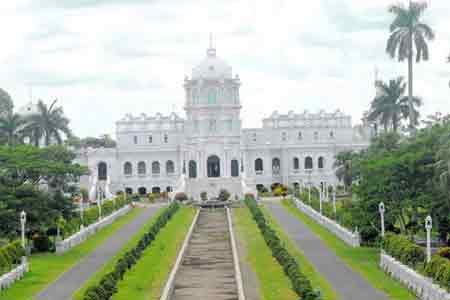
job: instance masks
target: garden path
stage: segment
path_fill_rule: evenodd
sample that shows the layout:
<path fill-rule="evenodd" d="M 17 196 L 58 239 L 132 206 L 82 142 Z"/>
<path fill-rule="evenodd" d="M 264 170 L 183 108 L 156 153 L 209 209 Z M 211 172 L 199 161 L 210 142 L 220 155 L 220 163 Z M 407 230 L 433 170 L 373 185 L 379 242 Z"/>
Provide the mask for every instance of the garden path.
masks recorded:
<path fill-rule="evenodd" d="M 361 275 L 354 271 L 346 264 L 337 257 L 335 253 L 326 246 L 324 242 L 301 221 L 283 208 L 281 203 L 277 202 L 266 202 L 267 207 L 273 216 L 283 228 L 288 236 L 303 252 L 308 259 L 314 266 L 330 283 L 338 294 L 338 300 L 383 300 L 388 298 L 385 294 L 371 286 Z"/>
<path fill-rule="evenodd" d="M 121 228 L 101 245 L 77 264 L 51 284 L 44 290 L 34 297 L 40 300 L 71 300 L 73 295 L 83 284 L 87 280 L 108 261 L 135 235 L 161 207 L 161 205 L 154 205 L 147 208 L 132 221 Z"/>

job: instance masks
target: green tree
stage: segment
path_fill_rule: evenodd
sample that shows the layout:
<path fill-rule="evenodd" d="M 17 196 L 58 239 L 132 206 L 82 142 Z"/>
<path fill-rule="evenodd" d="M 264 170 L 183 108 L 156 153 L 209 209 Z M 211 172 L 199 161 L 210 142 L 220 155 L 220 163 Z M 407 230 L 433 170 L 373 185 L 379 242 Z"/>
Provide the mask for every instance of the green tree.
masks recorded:
<path fill-rule="evenodd" d="M 26 121 L 19 115 L 12 112 L 8 112 L 5 114 L 0 116 L 0 142 L 3 142 L 10 146 L 12 146 L 21 143 L 24 136 L 24 129 L 26 125 Z"/>
<path fill-rule="evenodd" d="M 55 99 L 49 107 L 41 100 L 38 101 L 37 108 L 38 112 L 29 116 L 28 119 L 29 124 L 27 128 L 32 139 L 35 145 L 38 146 L 42 137 L 44 137 L 45 145 L 49 147 L 53 138 L 58 144 L 62 143 L 61 133 L 64 133 L 67 137 L 71 137 L 71 131 L 69 128 L 69 119 L 65 117 L 63 109 L 61 106 L 56 106 L 57 99 L 56 101 Z"/>
<path fill-rule="evenodd" d="M 334 166 L 336 175 L 339 181 L 343 181 L 344 185 L 344 189 L 349 191 L 351 194 L 351 188 L 353 181 L 357 179 L 359 172 L 355 169 L 357 169 L 358 164 L 357 160 L 359 156 L 358 154 L 352 151 L 344 151 L 337 154 L 335 158 Z"/>
<path fill-rule="evenodd" d="M 391 80 L 387 83 L 381 81 L 377 83 L 380 92 L 371 104 L 371 109 L 367 119 L 370 121 L 380 121 L 383 125 L 385 131 L 388 131 L 391 127 L 394 132 L 398 131 L 402 119 L 406 119 L 409 117 L 415 127 L 418 123 L 419 114 L 415 107 L 420 106 L 422 102 L 420 98 L 416 97 L 412 97 L 412 108 L 409 104 L 409 98 L 404 95 L 406 89 L 406 85 L 403 81 L 403 77 L 399 77 Z M 413 112 L 413 117 L 410 118 L 411 108 Z"/>
<path fill-rule="evenodd" d="M 400 3 L 389 6 L 389 12 L 394 14 L 394 19 L 390 26 L 390 35 L 387 42 L 386 51 L 392 58 L 396 58 L 400 61 L 408 60 L 408 88 L 410 128 L 414 128 L 416 117 L 414 116 L 413 103 L 413 57 L 415 49 L 415 58 L 416 62 L 425 61 L 429 59 L 429 50 L 427 42 L 434 39 L 435 35 L 431 27 L 420 20 L 427 7 L 427 2 L 420 2 L 410 1 L 408 7 Z"/>
<path fill-rule="evenodd" d="M 9 94 L 4 90 L 0 88 L 0 116 L 9 113 L 11 113 L 13 109 L 13 102 Z"/>

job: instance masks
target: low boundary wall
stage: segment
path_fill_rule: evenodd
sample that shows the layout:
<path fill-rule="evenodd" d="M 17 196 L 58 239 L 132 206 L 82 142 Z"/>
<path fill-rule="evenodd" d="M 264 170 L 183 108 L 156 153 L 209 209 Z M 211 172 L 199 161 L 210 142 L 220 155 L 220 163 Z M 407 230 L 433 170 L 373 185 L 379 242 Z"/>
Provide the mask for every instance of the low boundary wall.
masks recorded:
<path fill-rule="evenodd" d="M 10 287 L 15 281 L 19 280 L 23 277 L 25 273 L 29 271 L 29 265 L 26 257 L 25 256 L 21 258 L 21 264 L 9 272 L 0 276 L 0 290 L 6 289 Z"/>

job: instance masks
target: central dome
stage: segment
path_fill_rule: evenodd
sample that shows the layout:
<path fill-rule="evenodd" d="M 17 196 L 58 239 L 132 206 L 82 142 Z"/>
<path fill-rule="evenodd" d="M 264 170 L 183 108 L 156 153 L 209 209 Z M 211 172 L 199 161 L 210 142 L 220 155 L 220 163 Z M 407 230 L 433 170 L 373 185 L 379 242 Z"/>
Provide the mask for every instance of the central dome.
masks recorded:
<path fill-rule="evenodd" d="M 192 73 L 192 79 L 198 79 L 202 78 L 207 79 L 222 79 L 220 78 L 228 79 L 232 79 L 232 69 L 225 61 L 221 59 L 216 56 L 216 49 L 210 47 L 207 51 L 207 55 L 197 66 L 193 68 Z"/>

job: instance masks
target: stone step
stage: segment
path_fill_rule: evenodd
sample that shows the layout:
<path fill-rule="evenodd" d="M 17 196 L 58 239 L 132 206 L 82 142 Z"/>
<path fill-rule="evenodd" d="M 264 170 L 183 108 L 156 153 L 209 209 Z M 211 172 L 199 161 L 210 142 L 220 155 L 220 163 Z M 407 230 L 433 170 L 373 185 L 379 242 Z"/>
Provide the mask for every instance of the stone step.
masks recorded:
<path fill-rule="evenodd" d="M 174 287 L 171 300 L 193 300 L 204 299 L 227 300 L 237 300 L 238 296 L 234 270 L 233 258 L 227 218 L 225 209 L 217 209 L 214 211 L 204 209 L 200 211 L 198 220 L 182 262 L 178 271 L 175 277 Z"/>

